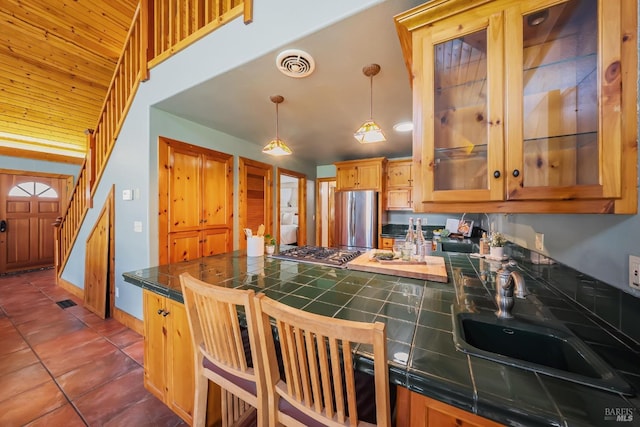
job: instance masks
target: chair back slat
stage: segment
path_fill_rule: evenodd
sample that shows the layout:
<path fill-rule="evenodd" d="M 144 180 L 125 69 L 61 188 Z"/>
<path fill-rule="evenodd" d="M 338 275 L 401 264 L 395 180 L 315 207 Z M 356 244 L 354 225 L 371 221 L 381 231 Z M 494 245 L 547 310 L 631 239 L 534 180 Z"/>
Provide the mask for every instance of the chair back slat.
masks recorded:
<path fill-rule="evenodd" d="M 390 411 L 385 326 L 382 322 L 369 323 L 341 320 L 302 311 L 275 301 L 263 295 L 258 295 L 256 307 L 259 336 L 263 353 L 270 359 L 266 364 L 267 378 L 271 378 L 272 383 L 267 385 L 267 391 L 273 395 L 269 400 L 273 414 L 271 423 L 291 424 L 308 422 L 303 417 L 310 417 L 320 424 L 331 426 L 361 426 L 358 416 L 354 363 L 352 352 L 359 343 L 373 345 L 377 421 L 380 426 L 390 426 Z M 276 366 L 272 324 L 276 325 L 278 339 L 275 345 L 280 347 L 284 371 L 284 381 L 272 373 Z M 299 418 L 279 407 L 279 399 L 283 399 L 302 414 Z"/>
<path fill-rule="evenodd" d="M 263 357 L 259 354 L 260 349 L 255 317 L 255 293 L 251 290 L 231 289 L 207 283 L 195 278 L 186 272 L 179 276 L 194 348 L 196 381 L 193 422 L 195 427 L 205 425 L 207 406 L 208 384 L 210 380 L 218 384 L 223 389 L 221 395 L 221 406 L 223 425 L 241 422 L 251 416 L 252 407 L 257 411 L 257 423 L 259 427 L 266 427 L 269 421 L 269 417 Z M 246 328 L 241 323 L 241 319 L 246 320 Z M 247 360 L 250 356 L 252 364 Z"/>
<path fill-rule="evenodd" d="M 319 358 L 316 345 L 307 345 L 307 349 L 309 365 L 309 370 L 311 379 L 312 393 L 311 399 L 314 404 L 314 410 L 319 413 L 322 409 L 322 404 L 323 400 L 322 395 L 321 379 L 319 373 L 319 366 L 318 362 Z M 309 331 L 305 331 L 306 342 L 310 343 L 314 342 L 313 334 Z"/>

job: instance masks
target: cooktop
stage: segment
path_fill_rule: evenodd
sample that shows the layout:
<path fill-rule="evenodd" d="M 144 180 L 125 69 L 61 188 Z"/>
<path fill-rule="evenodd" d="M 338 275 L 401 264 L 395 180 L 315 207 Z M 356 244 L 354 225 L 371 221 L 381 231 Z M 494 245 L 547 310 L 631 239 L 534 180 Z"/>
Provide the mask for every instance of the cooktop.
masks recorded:
<path fill-rule="evenodd" d="M 294 247 L 280 252 L 271 256 L 278 259 L 291 260 L 302 262 L 345 268 L 348 262 L 356 258 L 364 252 L 357 250 L 353 250 L 312 246 L 306 246 Z"/>

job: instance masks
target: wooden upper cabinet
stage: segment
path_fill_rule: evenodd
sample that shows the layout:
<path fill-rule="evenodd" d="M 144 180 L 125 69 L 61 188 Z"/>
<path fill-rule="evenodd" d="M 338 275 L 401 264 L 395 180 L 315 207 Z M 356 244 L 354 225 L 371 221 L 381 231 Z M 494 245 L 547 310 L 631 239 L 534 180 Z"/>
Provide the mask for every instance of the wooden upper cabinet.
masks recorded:
<path fill-rule="evenodd" d="M 634 0 L 435 0 L 396 16 L 397 27 L 412 80 L 414 102 L 413 193 L 414 211 L 637 213 L 637 68 L 637 7 Z"/>
<path fill-rule="evenodd" d="M 388 161 L 386 171 L 386 210 L 412 210 L 412 159 L 407 160 L 392 160 Z"/>
<path fill-rule="evenodd" d="M 385 171 L 386 159 L 382 158 L 367 159 L 339 162 L 335 162 L 336 168 L 336 191 L 353 190 L 368 190 L 383 191 L 383 182 L 382 178 Z"/>
<path fill-rule="evenodd" d="M 159 260 L 161 264 L 179 262 L 231 251 L 233 247 L 232 241 L 233 231 L 233 159 L 232 155 L 164 138 L 160 138 L 159 165 L 159 204 L 160 208 L 159 233 Z"/>

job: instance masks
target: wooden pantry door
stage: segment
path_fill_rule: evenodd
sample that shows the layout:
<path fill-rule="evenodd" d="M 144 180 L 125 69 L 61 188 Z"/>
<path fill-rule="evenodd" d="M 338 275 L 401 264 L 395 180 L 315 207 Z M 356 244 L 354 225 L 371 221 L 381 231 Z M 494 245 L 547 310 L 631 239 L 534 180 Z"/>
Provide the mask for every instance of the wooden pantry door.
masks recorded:
<path fill-rule="evenodd" d="M 271 165 L 261 162 L 241 157 L 239 158 L 239 186 L 240 190 L 239 199 L 239 206 L 240 214 L 239 218 L 240 230 L 247 228 L 251 229 L 254 235 L 257 231 L 259 225 L 264 224 L 265 228 L 265 234 L 274 234 L 272 219 L 273 215 L 272 193 L 273 180 L 272 182 L 273 168 Z M 243 231 L 240 235 L 240 249 L 246 249 L 247 245 L 247 240 Z"/>
<path fill-rule="evenodd" d="M 223 153 L 163 137 L 159 138 L 159 264 L 164 265 L 232 251 L 233 247 L 233 155 Z"/>
<path fill-rule="evenodd" d="M 29 175 L 8 173 L 0 173 L 0 274 L 13 271 L 52 266 L 54 262 L 54 229 L 53 224 L 66 206 L 67 196 L 67 178 Z"/>

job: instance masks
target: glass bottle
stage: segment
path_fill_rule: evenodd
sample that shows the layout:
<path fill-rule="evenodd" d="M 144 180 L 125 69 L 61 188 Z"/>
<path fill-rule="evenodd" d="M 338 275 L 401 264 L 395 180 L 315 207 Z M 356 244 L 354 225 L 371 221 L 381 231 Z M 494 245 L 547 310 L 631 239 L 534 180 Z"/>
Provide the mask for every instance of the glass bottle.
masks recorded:
<path fill-rule="evenodd" d="M 489 246 L 489 239 L 486 232 L 483 232 L 482 236 L 479 243 L 479 254 L 483 255 L 487 255 L 490 251 Z"/>
<path fill-rule="evenodd" d="M 423 256 L 424 246 L 426 242 L 422 231 L 421 218 L 416 219 L 415 242 L 415 250 L 414 254 L 419 256 L 421 260 Z"/>
<path fill-rule="evenodd" d="M 415 253 L 415 238 L 413 222 L 413 218 L 411 216 L 409 219 L 409 226 L 405 239 L 405 250 L 408 254 L 410 256 Z M 403 259 L 407 257 L 403 256 Z"/>

